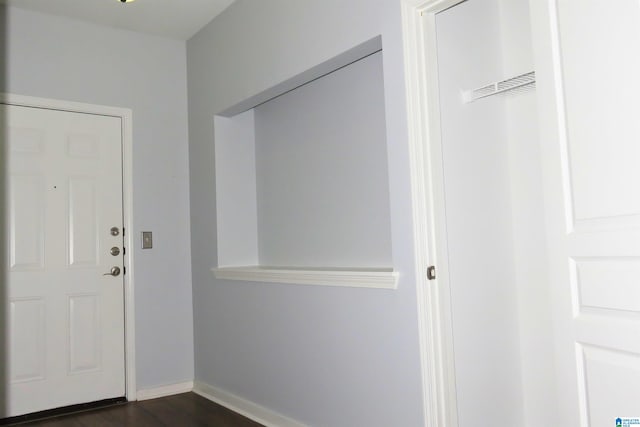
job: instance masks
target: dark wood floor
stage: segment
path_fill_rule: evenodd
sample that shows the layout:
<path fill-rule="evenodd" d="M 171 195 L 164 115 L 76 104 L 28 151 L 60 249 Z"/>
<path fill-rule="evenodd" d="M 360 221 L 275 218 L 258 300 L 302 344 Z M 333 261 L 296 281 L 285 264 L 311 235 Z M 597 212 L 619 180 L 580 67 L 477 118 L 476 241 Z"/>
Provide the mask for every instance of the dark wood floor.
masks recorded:
<path fill-rule="evenodd" d="M 257 427 L 261 425 L 200 396 L 194 393 L 185 393 L 167 397 L 137 402 L 125 403 L 105 408 L 91 410 L 84 412 L 20 424 L 20 426 L 47 427 L 120 427 L 124 426 L 147 427 L 161 427 L 165 426 L 178 427 Z"/>

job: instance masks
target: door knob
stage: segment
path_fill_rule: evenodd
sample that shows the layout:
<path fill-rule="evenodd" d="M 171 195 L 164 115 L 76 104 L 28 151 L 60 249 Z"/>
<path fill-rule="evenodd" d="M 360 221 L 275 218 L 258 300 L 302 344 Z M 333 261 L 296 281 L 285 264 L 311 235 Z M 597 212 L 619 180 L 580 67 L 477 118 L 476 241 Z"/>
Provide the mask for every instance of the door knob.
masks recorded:
<path fill-rule="evenodd" d="M 119 275 L 121 270 L 120 269 L 119 267 L 115 266 L 111 268 L 110 272 L 104 274 L 102 275 L 108 276 L 106 275 L 114 276 L 114 277 Z"/>
<path fill-rule="evenodd" d="M 112 256 L 116 256 L 120 254 L 120 249 L 116 246 L 115 246 L 110 249 L 110 253 Z"/>

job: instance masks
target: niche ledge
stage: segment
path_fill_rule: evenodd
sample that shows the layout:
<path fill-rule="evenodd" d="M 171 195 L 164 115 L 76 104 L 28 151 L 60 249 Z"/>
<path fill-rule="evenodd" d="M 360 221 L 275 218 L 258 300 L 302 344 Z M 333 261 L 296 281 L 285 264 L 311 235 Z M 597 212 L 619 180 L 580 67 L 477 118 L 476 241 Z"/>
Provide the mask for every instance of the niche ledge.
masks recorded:
<path fill-rule="evenodd" d="M 397 290 L 398 273 L 392 269 L 337 268 L 310 268 L 288 267 L 246 266 L 240 267 L 226 267 L 212 268 L 211 270 L 217 279 L 294 284 L 307 285 L 369 288 Z"/>

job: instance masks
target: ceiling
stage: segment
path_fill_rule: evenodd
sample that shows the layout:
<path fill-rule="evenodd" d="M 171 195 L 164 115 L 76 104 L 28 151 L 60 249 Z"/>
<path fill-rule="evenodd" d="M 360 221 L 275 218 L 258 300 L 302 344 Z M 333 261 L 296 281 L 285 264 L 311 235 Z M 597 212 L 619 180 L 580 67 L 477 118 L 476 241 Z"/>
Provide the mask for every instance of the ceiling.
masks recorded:
<path fill-rule="evenodd" d="M 0 0 L 1 3 L 20 8 L 69 17 L 103 25 L 114 27 L 181 40 L 187 40 L 231 4 L 235 0 L 137 0 L 131 3 L 122 3 L 118 0 Z"/>

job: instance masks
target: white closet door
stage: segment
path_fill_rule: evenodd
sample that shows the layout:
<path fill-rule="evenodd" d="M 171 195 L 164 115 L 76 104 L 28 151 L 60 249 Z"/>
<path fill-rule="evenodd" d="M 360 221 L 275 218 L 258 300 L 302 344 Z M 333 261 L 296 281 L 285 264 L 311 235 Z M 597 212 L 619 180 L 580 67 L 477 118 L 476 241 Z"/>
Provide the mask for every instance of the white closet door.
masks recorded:
<path fill-rule="evenodd" d="M 640 269 L 640 117 L 638 105 L 640 89 L 640 3 L 636 0 L 605 2 L 594 0 L 561 0 L 545 2 L 531 1 L 536 34 L 539 93 L 543 127 L 542 139 L 546 172 L 547 224 L 549 229 L 552 293 L 555 305 L 556 355 L 559 390 L 560 417 L 556 425 L 589 426 L 616 426 L 616 418 L 640 417 Z"/>
<path fill-rule="evenodd" d="M 8 156 L 8 202 L 4 207 L 8 230 L 8 270 L 5 283 L 7 296 L 8 328 L 8 382 L 7 417 L 69 405 L 124 396 L 124 309 L 122 272 L 116 275 L 103 275 L 113 268 L 123 269 L 121 118 L 17 106 L 0 106 L 0 116 L 5 118 L 7 131 L 3 137 Z M 119 233 L 111 233 L 111 227 L 118 227 Z"/>

